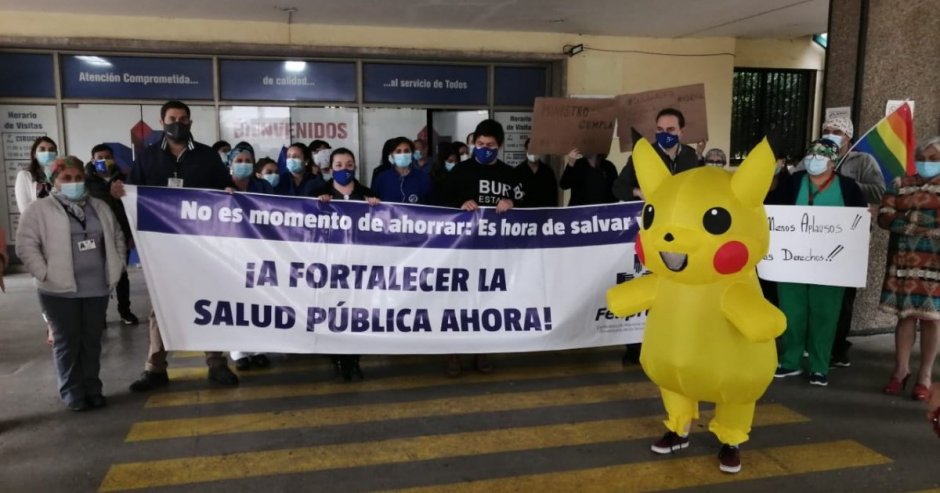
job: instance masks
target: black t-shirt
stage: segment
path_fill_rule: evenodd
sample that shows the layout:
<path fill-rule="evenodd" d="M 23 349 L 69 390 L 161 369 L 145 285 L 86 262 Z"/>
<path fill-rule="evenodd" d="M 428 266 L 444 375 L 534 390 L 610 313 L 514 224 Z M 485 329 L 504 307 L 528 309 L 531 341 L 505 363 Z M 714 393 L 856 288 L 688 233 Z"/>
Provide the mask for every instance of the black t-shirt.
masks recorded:
<path fill-rule="evenodd" d="M 480 206 L 495 206 L 502 199 L 508 199 L 514 202 L 521 202 L 524 198 L 524 192 L 513 168 L 498 159 L 494 164 L 482 165 L 472 158 L 458 164 L 452 172 L 453 176 L 448 185 L 452 189 L 445 197 L 453 207 L 459 207 L 468 200 L 473 200 Z"/>
<path fill-rule="evenodd" d="M 546 164 L 539 162 L 538 169 L 534 172 L 526 160 L 515 167 L 516 176 L 525 193 L 525 197 L 521 204 L 516 204 L 517 207 L 558 207 L 558 186 L 554 171 Z"/>
<path fill-rule="evenodd" d="M 609 161 L 605 159 L 598 162 L 592 167 L 587 158 L 580 158 L 571 166 L 565 166 L 560 185 L 562 189 L 570 189 L 571 193 L 568 206 L 614 203 L 618 201 L 611 190 L 617 175 L 616 167 Z"/>

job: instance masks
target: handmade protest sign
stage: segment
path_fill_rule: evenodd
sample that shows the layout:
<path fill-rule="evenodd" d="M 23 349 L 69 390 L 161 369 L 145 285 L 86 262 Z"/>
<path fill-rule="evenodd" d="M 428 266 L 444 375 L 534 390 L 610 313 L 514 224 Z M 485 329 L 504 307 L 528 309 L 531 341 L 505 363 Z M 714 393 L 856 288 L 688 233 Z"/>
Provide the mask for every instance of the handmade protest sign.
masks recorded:
<path fill-rule="evenodd" d="M 868 208 L 788 206 L 766 206 L 770 231 L 770 252 L 758 266 L 759 276 L 767 280 L 847 287 L 866 287 L 871 216 Z"/>
<path fill-rule="evenodd" d="M 499 215 L 490 207 L 471 212 L 435 207 L 343 201 L 321 202 L 315 199 L 180 189 L 127 186 L 125 203 L 165 346 L 171 350 L 226 350 L 343 354 L 483 353 L 552 350 L 640 342 L 645 314 L 617 318 L 607 311 L 605 293 L 609 286 L 643 274 L 633 249 L 641 203 L 550 209 L 512 210 Z"/>
<path fill-rule="evenodd" d="M 618 106 L 617 123 L 621 152 L 630 152 L 634 144 L 630 129 L 634 129 L 641 135 L 651 141 L 655 141 L 656 115 L 665 108 L 673 108 L 682 112 L 685 119 L 685 125 L 683 129 L 682 142 L 690 143 L 708 140 L 706 105 L 704 84 L 691 85 L 620 95 L 615 98 Z"/>
<path fill-rule="evenodd" d="M 574 98 L 536 98 L 533 114 L 533 129 L 530 137 L 529 152 L 537 154 L 564 155 L 576 147 L 584 154 L 607 154 L 610 150 L 616 118 L 617 109 L 613 99 Z"/>

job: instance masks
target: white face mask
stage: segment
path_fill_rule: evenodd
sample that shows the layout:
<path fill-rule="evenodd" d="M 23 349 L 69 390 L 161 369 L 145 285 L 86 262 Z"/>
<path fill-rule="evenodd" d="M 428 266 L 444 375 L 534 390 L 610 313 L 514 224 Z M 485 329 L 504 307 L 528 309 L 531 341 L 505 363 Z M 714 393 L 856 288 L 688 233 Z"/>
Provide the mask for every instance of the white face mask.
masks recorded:
<path fill-rule="evenodd" d="M 465 161 L 470 159 L 471 158 L 470 154 L 466 153 L 460 155 L 460 161 Z"/>
<path fill-rule="evenodd" d="M 328 168 L 330 159 L 331 149 L 322 149 L 314 154 L 314 163 L 322 169 Z"/>
<path fill-rule="evenodd" d="M 527 158 L 529 162 L 538 162 L 539 160 L 539 155 L 535 154 L 527 154 Z"/>

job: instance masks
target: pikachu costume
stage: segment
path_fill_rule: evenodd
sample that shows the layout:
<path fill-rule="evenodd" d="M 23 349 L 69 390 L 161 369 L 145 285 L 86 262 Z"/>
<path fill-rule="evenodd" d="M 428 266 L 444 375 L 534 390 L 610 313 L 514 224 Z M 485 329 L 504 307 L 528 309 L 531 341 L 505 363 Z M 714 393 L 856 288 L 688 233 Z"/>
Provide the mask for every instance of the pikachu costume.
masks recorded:
<path fill-rule="evenodd" d="M 637 255 L 652 274 L 613 287 L 606 293 L 609 310 L 621 317 L 649 309 L 640 362 L 645 372 L 660 389 L 668 417 L 664 424 L 671 431 L 684 436 L 698 415 L 698 401 L 714 402 L 717 408 L 708 428 L 724 444 L 735 446 L 748 440 L 756 403 L 771 382 L 777 363 L 774 339 L 786 329 L 785 315 L 763 298 L 754 267 L 769 250 L 769 226 L 763 203 L 774 173 L 775 159 L 766 139 L 755 148 L 734 174 L 716 167 L 700 167 L 672 176 L 651 145 L 642 139 L 635 147 L 633 157 L 639 184 L 646 198 L 642 214 L 642 228 L 636 242 Z"/>

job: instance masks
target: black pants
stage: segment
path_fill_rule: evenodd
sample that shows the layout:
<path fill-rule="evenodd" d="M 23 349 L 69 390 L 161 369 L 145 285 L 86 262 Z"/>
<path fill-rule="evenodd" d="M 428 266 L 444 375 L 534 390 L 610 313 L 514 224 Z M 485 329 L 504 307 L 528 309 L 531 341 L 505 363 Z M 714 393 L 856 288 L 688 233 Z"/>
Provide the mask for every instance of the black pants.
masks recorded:
<path fill-rule="evenodd" d="M 130 285 L 128 275 L 125 268 L 115 288 L 115 295 L 117 299 L 117 307 L 120 315 L 125 315 L 130 313 Z"/>
<path fill-rule="evenodd" d="M 852 320 L 857 290 L 853 288 L 846 288 L 841 309 L 834 340 L 832 352 L 833 356 L 844 357 L 846 356 L 852 344 L 847 339 L 851 329 Z"/>
<path fill-rule="evenodd" d="M 52 326 L 54 363 L 57 371 L 60 397 L 68 405 L 79 403 L 88 396 L 102 394 L 102 383 L 99 377 L 102 332 L 105 327 L 108 301 L 108 296 L 85 298 L 65 298 L 40 293 L 41 305 Z"/>

